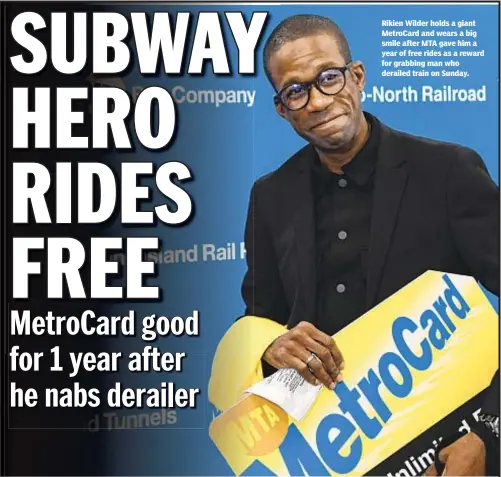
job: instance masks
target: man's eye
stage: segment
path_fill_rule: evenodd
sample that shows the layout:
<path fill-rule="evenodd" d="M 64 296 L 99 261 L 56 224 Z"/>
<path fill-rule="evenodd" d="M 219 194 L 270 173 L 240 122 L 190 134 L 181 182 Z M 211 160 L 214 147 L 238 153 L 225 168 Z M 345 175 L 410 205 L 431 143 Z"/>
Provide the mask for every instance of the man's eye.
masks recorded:
<path fill-rule="evenodd" d="M 291 85 L 286 91 L 286 97 L 289 98 L 299 95 L 303 94 L 305 92 L 305 88 L 301 85 Z"/>
<path fill-rule="evenodd" d="M 341 75 L 339 71 L 335 70 L 330 70 L 332 71 L 327 71 L 322 74 L 321 78 L 321 82 L 325 84 L 333 83 L 334 82 L 338 81 L 341 77 Z"/>

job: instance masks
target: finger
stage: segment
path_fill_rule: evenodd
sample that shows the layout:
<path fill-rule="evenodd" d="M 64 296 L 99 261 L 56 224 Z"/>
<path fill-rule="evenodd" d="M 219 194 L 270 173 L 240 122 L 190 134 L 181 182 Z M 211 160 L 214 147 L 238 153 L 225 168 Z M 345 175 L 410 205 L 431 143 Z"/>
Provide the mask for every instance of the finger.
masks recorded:
<path fill-rule="evenodd" d="M 312 352 L 319 358 L 322 363 L 324 368 L 334 382 L 340 382 L 342 379 L 341 373 L 333 358 L 333 357 L 329 349 L 325 347 L 321 344 L 308 336 L 305 339 L 305 345 L 306 349 Z"/>
<path fill-rule="evenodd" d="M 330 350 L 337 367 L 341 370 L 344 368 L 344 360 L 342 354 L 336 344 L 332 337 L 322 332 L 312 325 L 312 326 L 307 328 L 309 336 L 318 342 L 322 345 Z"/>
<path fill-rule="evenodd" d="M 310 351 L 305 348 L 297 348 L 296 351 L 297 352 L 296 357 L 300 359 L 311 371 L 320 382 L 328 388 L 332 390 L 335 386 L 335 381 L 331 377 L 325 368 L 321 360 L 317 358 L 310 359 L 312 355 Z"/>
<path fill-rule="evenodd" d="M 426 476 L 438 476 L 438 474 L 436 468 L 434 464 L 430 465 L 423 475 Z"/>
<path fill-rule="evenodd" d="M 331 344 L 330 349 L 333 356 L 333 358 L 336 364 L 341 371 L 343 370 L 345 365 L 344 360 L 344 358 L 336 343 L 334 339 L 331 338 Z"/>
<path fill-rule="evenodd" d="M 449 463 L 445 466 L 443 473 L 440 475 L 445 476 L 452 476 L 456 477 L 463 476 L 467 476 L 471 477 L 477 475 L 485 475 L 483 474 L 478 474 L 474 473 L 469 469 L 465 469 L 464 467 L 455 465 L 454 464 L 453 462 L 451 466 Z"/>
<path fill-rule="evenodd" d="M 461 458 L 457 458 L 455 455 L 454 458 L 449 458 L 443 471 L 442 476 L 456 476 L 454 477 L 463 476 L 485 476 L 485 469 L 482 469 L 482 466 L 475 466 Z"/>
<path fill-rule="evenodd" d="M 320 383 L 316 377 L 311 372 L 307 365 L 301 360 L 298 358 L 294 357 L 290 359 L 290 367 L 294 368 L 306 381 L 313 385 L 319 385 Z"/>
<path fill-rule="evenodd" d="M 326 347 L 324 347 L 325 353 L 322 349 L 322 345 L 309 336 L 317 330 L 311 323 L 303 322 L 293 330 L 290 342 L 288 344 L 289 352 L 304 363 L 316 377 L 319 381 L 329 389 L 334 389 L 335 383 L 325 368 L 321 360 L 317 358 L 312 358 L 312 352 L 306 347 L 311 344 L 322 355 L 330 354 Z"/>

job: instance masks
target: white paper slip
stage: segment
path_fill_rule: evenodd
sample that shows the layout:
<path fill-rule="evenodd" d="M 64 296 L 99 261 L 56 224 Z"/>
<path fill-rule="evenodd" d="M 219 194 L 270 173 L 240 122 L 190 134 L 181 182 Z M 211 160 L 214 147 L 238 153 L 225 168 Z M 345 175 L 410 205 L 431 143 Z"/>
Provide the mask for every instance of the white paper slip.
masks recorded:
<path fill-rule="evenodd" d="M 299 421 L 303 419 L 315 401 L 322 386 L 322 385 L 315 386 L 307 382 L 296 370 L 287 368 L 279 370 L 270 376 L 248 388 L 245 393 L 255 394 L 272 402 L 280 407 L 296 420 Z"/>

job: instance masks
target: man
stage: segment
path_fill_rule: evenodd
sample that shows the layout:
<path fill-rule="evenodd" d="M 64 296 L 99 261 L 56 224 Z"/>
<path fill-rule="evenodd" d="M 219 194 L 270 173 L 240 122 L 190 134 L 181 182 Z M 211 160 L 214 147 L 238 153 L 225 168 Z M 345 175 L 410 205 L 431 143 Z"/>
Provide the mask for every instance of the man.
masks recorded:
<path fill-rule="evenodd" d="M 361 98 L 366 79 L 365 66 L 351 58 L 350 48 L 342 31 L 329 19 L 312 15 L 298 15 L 285 20 L 272 33 L 265 47 L 264 62 L 267 75 L 276 92 L 275 109 L 308 144 L 272 173 L 258 180 L 252 189 L 245 236 L 248 268 L 241 291 L 246 304 L 245 315 L 271 320 L 287 327 L 288 331 L 269 341 L 261 357 L 265 376 L 279 368 L 294 368 L 309 382 L 333 388 L 342 378 L 343 356 L 331 336 L 426 271 L 433 270 L 474 276 L 490 291 L 499 296 L 499 191 L 486 171 L 483 161 L 472 149 L 418 137 L 393 130 L 371 115 L 362 111 Z M 491 432 L 485 426 L 454 441 L 439 454 L 448 475 L 485 475 L 487 454 L 491 459 Z M 495 417 L 498 412 L 499 381 L 493 381 L 490 393 L 491 405 L 483 411 Z M 428 470 L 429 475 L 441 471 L 434 466 Z"/>

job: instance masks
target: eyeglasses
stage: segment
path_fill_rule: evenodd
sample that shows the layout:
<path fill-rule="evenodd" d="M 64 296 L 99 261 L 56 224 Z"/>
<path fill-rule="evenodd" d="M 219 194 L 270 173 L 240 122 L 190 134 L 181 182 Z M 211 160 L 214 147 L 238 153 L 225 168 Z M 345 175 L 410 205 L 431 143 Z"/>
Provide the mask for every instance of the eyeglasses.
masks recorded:
<path fill-rule="evenodd" d="M 313 85 L 323 94 L 332 96 L 337 94 L 342 91 L 346 83 L 346 79 L 345 72 L 349 69 L 351 62 L 342 67 L 330 68 L 321 72 L 315 79 L 309 82 L 292 84 L 285 87 L 274 96 L 274 100 L 275 104 L 281 104 L 291 111 L 296 111 L 305 107 L 308 103 L 310 99 L 310 90 Z"/>

